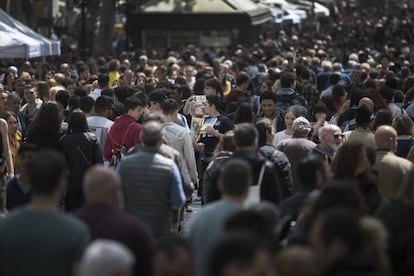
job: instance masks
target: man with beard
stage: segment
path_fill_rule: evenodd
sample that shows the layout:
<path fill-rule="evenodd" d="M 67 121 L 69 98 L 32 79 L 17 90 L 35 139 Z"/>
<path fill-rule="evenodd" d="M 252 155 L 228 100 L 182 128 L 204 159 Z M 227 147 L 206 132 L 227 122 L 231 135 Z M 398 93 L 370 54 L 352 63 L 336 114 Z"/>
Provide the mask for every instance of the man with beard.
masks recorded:
<path fill-rule="evenodd" d="M 258 114 L 256 119 L 265 118 L 269 119 L 272 123 L 272 126 L 273 130 L 276 130 L 276 125 L 278 114 L 278 113 L 276 109 L 276 102 L 277 104 L 276 94 L 272 92 L 263 92 L 260 96 L 260 100 L 261 108 L 262 112 Z"/>
<path fill-rule="evenodd" d="M 331 163 L 333 159 L 336 152 L 342 144 L 343 135 L 341 130 L 337 125 L 327 124 L 320 129 L 318 134 L 320 142 L 311 152 L 311 154 L 316 154 L 321 157 L 329 163 Z"/>

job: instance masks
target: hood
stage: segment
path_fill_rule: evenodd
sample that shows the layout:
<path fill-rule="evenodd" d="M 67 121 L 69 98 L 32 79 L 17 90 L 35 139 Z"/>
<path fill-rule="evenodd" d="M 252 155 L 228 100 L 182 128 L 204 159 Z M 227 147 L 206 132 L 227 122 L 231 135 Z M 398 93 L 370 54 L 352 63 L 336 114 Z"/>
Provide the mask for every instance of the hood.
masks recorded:
<path fill-rule="evenodd" d="M 135 122 L 135 121 L 132 117 L 128 115 L 123 114 L 119 116 L 115 119 L 114 125 L 113 123 L 112 127 L 113 129 L 119 131 L 126 129 L 131 122 Z"/>
<path fill-rule="evenodd" d="M 238 151 L 233 154 L 233 157 L 238 158 L 240 158 L 248 162 L 251 166 L 254 172 L 260 171 L 260 169 L 262 165 L 265 160 L 264 157 L 263 157 L 255 152 L 245 151 Z"/>
<path fill-rule="evenodd" d="M 278 90 L 277 93 L 278 96 L 289 95 L 294 95 L 296 93 L 294 89 L 292 88 L 282 88 Z"/>
<path fill-rule="evenodd" d="M 258 153 L 265 157 L 265 158 L 269 160 L 272 159 L 272 156 L 274 152 L 276 149 L 273 145 L 267 144 L 266 144 L 259 148 Z"/>
<path fill-rule="evenodd" d="M 175 123 L 166 123 L 166 125 L 164 133 L 164 140 L 165 140 L 167 144 L 171 145 L 172 144 L 182 144 L 183 142 L 183 138 L 185 135 L 184 131 L 185 132 L 187 132 L 187 129 L 184 128 Z"/>

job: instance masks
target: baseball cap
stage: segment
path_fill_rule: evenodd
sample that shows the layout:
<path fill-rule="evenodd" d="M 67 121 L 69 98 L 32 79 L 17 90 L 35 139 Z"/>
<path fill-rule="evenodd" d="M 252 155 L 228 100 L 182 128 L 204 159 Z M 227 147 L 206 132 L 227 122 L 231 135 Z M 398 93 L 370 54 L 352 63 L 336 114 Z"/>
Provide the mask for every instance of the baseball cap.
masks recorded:
<path fill-rule="evenodd" d="M 292 125 L 293 130 L 307 129 L 311 129 L 311 127 L 310 123 L 305 117 L 301 116 L 297 118 L 293 121 L 293 127 Z"/>
<path fill-rule="evenodd" d="M 18 76 L 18 69 L 14 66 L 10 66 L 8 69 L 9 72 L 13 73 L 15 78 L 19 77 Z"/>

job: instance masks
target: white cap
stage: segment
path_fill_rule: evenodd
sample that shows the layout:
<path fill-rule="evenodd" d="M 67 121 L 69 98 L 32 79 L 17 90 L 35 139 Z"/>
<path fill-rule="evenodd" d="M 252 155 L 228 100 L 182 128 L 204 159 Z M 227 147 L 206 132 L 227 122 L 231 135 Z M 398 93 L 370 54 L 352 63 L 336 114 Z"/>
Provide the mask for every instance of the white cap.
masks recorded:
<path fill-rule="evenodd" d="M 300 116 L 293 121 L 293 125 L 292 126 L 293 130 L 306 129 L 310 129 L 311 127 L 310 123 L 305 117 L 301 116 Z"/>
<path fill-rule="evenodd" d="M 18 69 L 14 66 L 10 66 L 8 69 L 8 71 L 14 74 L 15 78 L 19 77 L 18 76 Z"/>

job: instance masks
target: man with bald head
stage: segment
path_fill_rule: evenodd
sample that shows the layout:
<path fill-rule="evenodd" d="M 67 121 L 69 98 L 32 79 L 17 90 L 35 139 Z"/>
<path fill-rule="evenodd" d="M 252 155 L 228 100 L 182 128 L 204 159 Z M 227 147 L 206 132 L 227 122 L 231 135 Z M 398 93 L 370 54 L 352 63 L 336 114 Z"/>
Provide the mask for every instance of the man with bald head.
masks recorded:
<path fill-rule="evenodd" d="M 311 154 L 315 154 L 325 160 L 331 163 L 333 159 L 336 152 L 342 144 L 343 135 L 341 130 L 337 125 L 327 124 L 320 128 L 318 134 L 320 142 L 316 147 L 312 149 Z"/>
<path fill-rule="evenodd" d="M 54 76 L 55 81 L 60 85 L 64 86 L 63 85 L 63 83 L 65 79 L 65 75 L 62 73 L 55 73 Z"/>
<path fill-rule="evenodd" d="M 135 269 L 135 275 L 151 275 L 151 271 L 150 258 L 155 249 L 155 244 L 154 239 L 148 228 L 140 221 L 135 217 L 125 214 L 121 211 L 123 199 L 120 178 L 114 171 L 101 165 L 97 165 L 88 170 L 84 177 L 84 184 L 83 188 L 85 199 L 85 205 L 80 209 L 74 213 L 74 216 L 82 220 L 88 227 L 93 240 L 98 239 L 109 239 L 118 241 L 127 246 L 134 254 L 136 258 Z"/>
<path fill-rule="evenodd" d="M 185 195 L 183 190 L 181 176 L 174 160 L 162 156 L 159 152 L 160 147 L 163 142 L 163 138 L 164 124 L 157 121 L 149 121 L 143 124 L 141 132 L 141 141 L 142 145 L 141 150 L 122 159 L 117 169 L 122 181 L 123 190 L 125 194 L 125 210 L 143 221 L 150 227 L 156 237 L 163 237 L 173 235 L 173 226 L 172 215 L 173 209 L 177 209 L 183 206 L 185 202 Z"/>
<path fill-rule="evenodd" d="M 393 127 L 384 125 L 378 128 L 375 133 L 375 139 L 377 146 L 376 157 L 376 161 L 373 169 L 377 171 L 379 180 L 379 186 L 378 188 L 381 195 L 384 198 L 394 197 L 399 190 L 406 175 L 413 166 L 411 162 L 394 154 L 397 142 L 397 132 Z"/>
<path fill-rule="evenodd" d="M 67 63 L 61 63 L 59 67 L 59 73 L 63 74 L 64 76 L 64 78 L 68 78 L 76 80 L 78 77 L 76 73 L 76 72 L 71 70 L 71 66 Z"/>
<path fill-rule="evenodd" d="M 365 105 L 368 109 L 370 112 L 374 112 L 375 110 L 375 104 L 373 100 L 371 98 L 367 97 L 363 97 L 359 100 L 358 107 L 362 107 L 360 106 Z"/>

